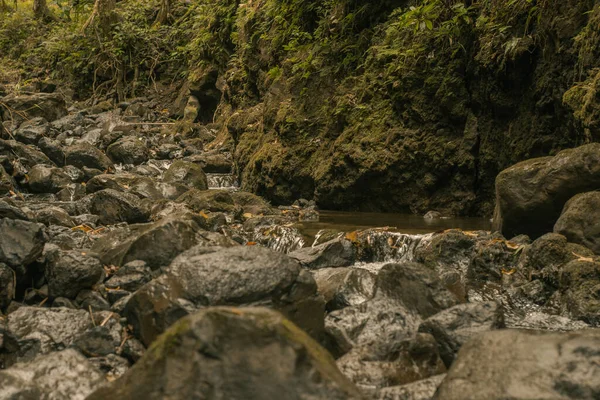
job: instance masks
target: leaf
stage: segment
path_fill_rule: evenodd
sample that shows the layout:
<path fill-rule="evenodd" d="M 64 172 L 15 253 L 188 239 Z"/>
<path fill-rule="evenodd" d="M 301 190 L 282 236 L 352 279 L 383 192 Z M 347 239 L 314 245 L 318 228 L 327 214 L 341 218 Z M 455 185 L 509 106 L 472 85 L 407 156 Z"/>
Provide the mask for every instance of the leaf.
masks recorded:
<path fill-rule="evenodd" d="M 426 25 L 429 30 L 433 30 L 433 22 L 430 20 L 425 20 L 425 23 Z"/>
<path fill-rule="evenodd" d="M 351 241 L 352 242 L 357 243 L 358 241 L 358 233 L 357 231 L 353 231 L 353 232 L 346 233 L 345 238 Z"/>
<path fill-rule="evenodd" d="M 251 242 L 247 242 L 246 245 L 247 246 L 254 246 L 258 244 L 255 242 L 249 241 Z"/>
<path fill-rule="evenodd" d="M 501 270 L 502 274 L 507 275 L 509 276 L 514 274 L 516 271 L 516 269 L 514 268 L 508 269 L 502 268 Z"/>

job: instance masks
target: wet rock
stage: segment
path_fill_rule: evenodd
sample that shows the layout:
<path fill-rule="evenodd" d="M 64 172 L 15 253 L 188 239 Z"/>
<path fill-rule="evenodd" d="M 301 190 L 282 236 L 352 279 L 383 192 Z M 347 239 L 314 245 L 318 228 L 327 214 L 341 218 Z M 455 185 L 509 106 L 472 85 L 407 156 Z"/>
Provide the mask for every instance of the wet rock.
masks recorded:
<path fill-rule="evenodd" d="M 125 314 L 142 340 L 147 345 L 168 326 L 165 322 L 157 325 L 157 321 L 169 321 L 171 315 L 178 315 L 184 308 L 186 313 L 198 307 L 233 304 L 240 305 L 250 305 L 255 304 L 268 305 L 279 310 L 312 335 L 317 338 L 322 334 L 323 326 L 324 302 L 316 293 L 317 286 L 309 272 L 303 271 L 297 263 L 283 254 L 259 247 L 238 246 L 227 249 L 209 248 L 198 246 L 185 252 L 175 259 L 167 269 L 167 277 L 149 284 L 134 294 L 126 307 Z"/>
<path fill-rule="evenodd" d="M 440 212 L 436 211 L 430 211 L 426 213 L 423 218 L 427 220 L 431 220 L 438 219 L 442 218 L 442 214 Z"/>
<path fill-rule="evenodd" d="M 36 145 L 40 140 L 42 138 L 48 134 L 49 130 L 49 124 L 44 118 L 38 117 L 28 120 L 24 121 L 14 133 L 15 139 L 23 143 Z"/>
<path fill-rule="evenodd" d="M 120 345 L 114 342 L 114 339 L 108 327 L 104 326 L 97 326 L 91 329 L 90 329 L 83 333 L 74 340 L 73 346 L 86 356 L 91 357 L 106 356 L 116 351 L 116 346 Z"/>
<path fill-rule="evenodd" d="M 48 207 L 35 212 L 35 220 L 39 223 L 49 226 L 50 225 L 58 225 L 70 228 L 74 227 L 75 223 L 68 213 L 61 208 L 57 207 Z"/>
<path fill-rule="evenodd" d="M 179 197 L 176 202 L 185 204 L 195 212 L 199 212 L 203 211 L 232 213 L 239 215 L 242 211 L 240 207 L 236 205 L 234 200 L 230 192 L 222 190 L 217 190 L 203 191 L 196 189 L 192 189 Z"/>
<path fill-rule="evenodd" d="M 497 282 L 501 281 L 503 275 L 503 271 L 510 271 L 515 268 L 518 260 L 518 255 L 514 249 L 509 248 L 507 243 L 503 240 L 479 241 L 475 247 L 467 272 L 468 287 L 479 286 L 488 282 Z"/>
<path fill-rule="evenodd" d="M 247 243 L 251 244 L 255 243 L 264 247 L 287 254 L 297 250 L 302 249 L 305 243 L 303 234 L 296 228 L 288 226 L 276 225 L 268 225 L 255 228 L 252 232 L 248 234 L 249 239 Z"/>
<path fill-rule="evenodd" d="M 95 169 L 102 171 L 106 171 L 114 168 L 112 161 L 103 153 L 94 146 L 86 142 L 82 142 L 68 147 L 65 150 L 65 164 L 75 166 L 79 168 L 85 167 Z"/>
<path fill-rule="evenodd" d="M 297 250 L 288 255 L 297 260 L 303 267 L 311 269 L 316 269 L 334 267 L 345 267 L 353 264 L 356 258 L 356 249 L 354 245 L 351 241 L 344 238 L 339 238 L 316 246 Z"/>
<path fill-rule="evenodd" d="M 315 271 L 314 276 L 318 288 L 318 292 L 325 298 L 327 311 L 332 311 L 344 308 L 348 306 L 355 306 L 363 303 L 373 298 L 375 291 L 375 275 L 368 271 L 363 269 L 353 268 L 326 268 Z"/>
<path fill-rule="evenodd" d="M 25 275 L 28 266 L 38 258 L 42 253 L 45 241 L 42 226 L 36 223 L 19 220 L 14 220 L 6 218 L 0 220 L 0 262 L 6 264 L 15 270 L 18 275 Z"/>
<path fill-rule="evenodd" d="M 164 174 L 163 181 L 169 183 L 181 183 L 193 189 L 202 190 L 208 190 L 208 185 L 206 176 L 200 165 L 183 161 L 175 161 Z"/>
<path fill-rule="evenodd" d="M 99 216 L 99 223 L 105 225 L 115 224 L 120 222 L 135 223 L 142 223 L 148 220 L 149 214 L 142 206 L 139 198 L 132 194 L 120 192 L 112 189 L 106 189 L 97 192 L 91 195 L 90 204 L 90 212 Z"/>
<path fill-rule="evenodd" d="M 463 344 L 478 333 L 496 329 L 500 329 L 505 327 L 503 311 L 501 306 L 494 302 L 485 302 L 483 303 L 477 303 L 461 304 L 442 311 L 424 321 L 419 327 L 419 332 L 429 333 L 433 336 L 438 344 L 439 353 L 447 368 L 450 367 Z"/>
<path fill-rule="evenodd" d="M 210 396 L 235 399 L 301 399 L 309 395 L 313 399 L 356 399 L 361 397 L 358 391 L 339 371 L 330 355 L 307 335 L 276 312 L 264 309 L 209 308 L 182 320 L 161 336 L 144 357 L 120 379 L 90 396 L 89 400 L 112 398 L 147 399 L 163 399 L 164 389 L 168 385 L 170 398 L 174 400 Z"/>
<path fill-rule="evenodd" d="M 149 158 L 149 151 L 144 142 L 138 138 L 130 136 L 119 139 L 119 140 L 108 146 L 106 153 L 114 163 L 132 164 L 137 165 L 147 161 Z"/>
<path fill-rule="evenodd" d="M 47 265 L 46 263 L 45 274 L 48 284 L 50 297 L 54 298 L 58 297 L 75 298 L 81 290 L 90 288 L 99 281 L 103 274 L 103 266 L 99 260 L 88 255 L 84 252 L 76 250 L 70 251 L 62 251 L 55 247 L 46 251 Z"/>
<path fill-rule="evenodd" d="M 577 148 L 560 151 L 556 156 L 532 159 L 517 164 L 501 172 L 496 179 L 496 207 L 493 228 L 502 232 L 508 238 L 522 233 L 536 238 L 550 231 L 559 217 L 566 202 L 577 194 L 594 190 L 600 187 L 600 143 L 592 143 Z"/>
<path fill-rule="evenodd" d="M 590 330 L 563 334 L 510 330 L 499 330 L 484 333 L 475 337 L 464 345 L 452 367 L 433 398 L 437 400 L 480 399 L 497 400 L 510 398 L 515 400 L 536 399 L 594 399 L 600 391 L 600 368 L 598 362 L 598 349 L 600 345 L 600 332 Z"/>
<path fill-rule="evenodd" d="M 115 175 L 109 174 L 101 174 L 96 176 L 89 180 L 86 186 L 87 193 L 94 193 L 106 189 L 112 189 L 117 191 L 130 193 L 142 198 L 148 198 L 154 200 L 158 200 L 164 197 L 162 192 L 155 181 L 151 178 L 127 173 Z"/>
<path fill-rule="evenodd" d="M 103 374 L 82 355 L 73 349 L 69 349 L 43 356 L 30 363 L 17 364 L 8 369 L 0 371 L 0 386 L 2 390 L 0 398 L 8 400 L 16 399 L 29 400 L 40 399 L 47 400 L 60 399 L 83 400 L 91 393 L 103 385 L 105 381 Z"/>
<path fill-rule="evenodd" d="M 144 261 L 152 269 L 168 266 L 175 257 L 190 248 L 202 241 L 209 243 L 212 239 L 205 239 L 199 236 L 201 229 L 197 223 L 192 220 L 179 218 L 175 216 L 152 223 L 131 225 L 111 232 L 95 242 L 91 250 L 106 265 L 112 265 L 121 266 L 136 260 Z M 224 236 L 220 235 L 212 238 L 214 245 L 224 245 L 227 241 Z"/>
<path fill-rule="evenodd" d="M 25 213 L 19 208 L 15 206 L 10 204 L 6 201 L 0 199 L 0 218 L 7 218 L 15 220 L 23 220 L 27 221 L 29 219 Z M 1 166 L 0 169 L 1 172 Z"/>
<path fill-rule="evenodd" d="M 3 103 L 9 108 L 3 108 L 0 112 L 9 113 L 5 110 L 10 110 L 17 120 L 25 120 L 37 117 L 41 117 L 51 122 L 67 115 L 67 111 L 64 100 L 60 95 L 52 93 L 38 93 L 30 95 L 9 95 L 3 98 Z M 10 119 L 7 114 L 5 119 Z"/>
<path fill-rule="evenodd" d="M 65 348 L 71 345 L 76 337 L 94 326 L 88 311 L 63 308 L 44 308 L 23 306 L 8 315 L 8 330 L 18 339 L 22 346 L 27 346 L 33 349 L 21 361 L 29 361 L 39 354 L 44 354 Z"/>
<path fill-rule="evenodd" d="M 56 193 L 68 185 L 72 183 L 70 176 L 65 173 L 62 169 L 43 165 L 38 165 L 30 169 L 28 175 L 28 186 L 30 190 L 35 193 Z"/>
<path fill-rule="evenodd" d="M 411 383 L 405 385 L 385 388 L 380 391 L 378 396 L 378 400 L 431 400 L 437 388 L 446 376 L 445 373 Z"/>
<path fill-rule="evenodd" d="M 600 192 L 589 192 L 577 195 L 568 201 L 565 205 L 561 215 L 554 226 L 554 232 L 565 236 L 569 242 L 580 244 L 589 248 L 597 254 L 600 254 Z"/>
<path fill-rule="evenodd" d="M 591 258 L 583 260 L 574 260 L 562 267 L 560 274 L 560 286 L 563 292 L 561 301 L 563 310 L 565 314 L 584 321 L 596 326 L 600 326 L 600 258 L 593 262 Z"/>
<path fill-rule="evenodd" d="M 5 310 L 13 299 L 15 295 L 16 278 L 12 269 L 5 264 L 0 263 L 0 310 Z"/>

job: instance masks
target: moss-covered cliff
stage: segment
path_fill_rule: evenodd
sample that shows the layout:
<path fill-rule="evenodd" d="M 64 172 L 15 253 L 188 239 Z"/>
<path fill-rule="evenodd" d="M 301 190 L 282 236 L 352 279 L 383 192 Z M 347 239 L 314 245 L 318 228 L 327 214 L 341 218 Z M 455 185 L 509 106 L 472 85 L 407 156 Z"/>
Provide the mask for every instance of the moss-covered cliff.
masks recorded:
<path fill-rule="evenodd" d="M 58 75 L 78 84 L 79 88 L 107 89 L 123 76 L 130 97 L 132 82 L 139 86 L 160 78 L 187 84 L 202 104 L 201 122 L 216 122 L 232 140 L 243 187 L 280 203 L 299 197 L 315 198 L 322 208 L 337 209 L 423 212 L 433 209 L 464 215 L 491 215 L 494 179 L 499 171 L 515 162 L 599 139 L 600 97 L 600 5 L 599 1 L 515 0 L 458 2 L 451 0 L 402 1 L 328 0 L 197 0 L 187 3 L 175 1 L 170 20 L 160 26 L 154 22 L 158 3 L 132 0 L 118 3 L 119 18 L 113 30 L 112 40 L 98 46 L 93 37 L 77 35 L 72 22 L 55 24 L 48 39 L 33 47 L 38 51 L 19 51 L 35 59 L 37 69 L 70 63 Z M 19 44 L 7 45 L 0 34 L 0 48 L 15 47 Z M 69 29 L 74 33 L 56 38 Z"/>

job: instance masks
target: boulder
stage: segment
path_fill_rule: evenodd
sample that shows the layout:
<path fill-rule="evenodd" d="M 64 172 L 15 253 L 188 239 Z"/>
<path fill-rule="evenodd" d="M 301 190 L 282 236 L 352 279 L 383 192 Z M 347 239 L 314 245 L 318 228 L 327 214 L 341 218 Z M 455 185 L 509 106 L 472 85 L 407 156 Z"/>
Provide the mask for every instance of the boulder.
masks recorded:
<path fill-rule="evenodd" d="M 439 313 L 425 320 L 418 328 L 419 332 L 429 333 L 433 336 L 438 344 L 439 353 L 447 368 L 449 368 L 453 362 L 457 353 L 463 344 L 478 333 L 496 329 L 505 328 L 503 311 L 502 307 L 498 304 L 494 302 L 484 302 L 478 303 L 461 304 L 442 311 Z"/>
<path fill-rule="evenodd" d="M 74 299 L 81 290 L 90 288 L 100 280 L 104 272 L 102 263 L 97 259 L 88 255 L 84 252 L 75 250 L 69 251 L 62 251 L 55 247 L 51 250 L 45 252 L 47 261 L 45 271 L 45 276 L 48 283 L 49 295 L 52 298 L 62 297 Z"/>
<path fill-rule="evenodd" d="M 16 160 L 17 157 L 19 162 L 27 171 L 37 165 L 42 164 L 49 165 L 53 165 L 53 163 L 45 154 L 38 150 L 35 146 L 23 144 L 14 140 L 0 140 L 0 155 L 6 155 L 10 159 Z"/>
<path fill-rule="evenodd" d="M 27 215 L 19 208 L 3 200 L 0 200 L 0 218 L 6 218 L 18 220 L 23 220 L 27 221 L 28 219 Z"/>
<path fill-rule="evenodd" d="M 67 115 L 67 112 L 65 100 L 59 94 L 51 93 L 37 93 L 29 95 L 8 95 L 1 100 L 7 106 L 0 109 L 0 115 L 3 111 L 5 119 L 9 119 L 8 110 L 11 110 L 12 116 L 19 120 L 25 120 L 37 117 L 41 117 L 51 122 Z"/>
<path fill-rule="evenodd" d="M 206 176 L 200 165 L 184 161 L 175 161 L 164 174 L 163 181 L 169 183 L 181 183 L 192 189 L 196 189 L 201 191 L 209 189 Z"/>
<path fill-rule="evenodd" d="M 564 314 L 596 326 L 600 326 L 600 258 L 594 262 L 589 258 L 571 261 L 562 267 L 560 274 L 560 286 L 562 293 L 561 301 Z"/>
<path fill-rule="evenodd" d="M 559 152 L 556 156 L 532 159 L 517 164 L 501 172 L 496 179 L 496 209 L 494 215 L 493 229 L 500 231 L 506 237 L 512 237 L 521 234 L 526 234 L 533 238 L 537 238 L 545 233 L 550 232 L 558 219 L 566 202 L 577 194 L 598 189 L 600 185 L 600 143 L 592 143 L 580 147 Z"/>
<path fill-rule="evenodd" d="M 254 194 L 247 192 L 235 191 L 230 193 L 235 204 L 241 207 L 244 214 L 261 215 L 266 215 L 279 214 L 278 210 L 274 209 L 267 201 L 260 197 Z"/>
<path fill-rule="evenodd" d="M 24 121 L 14 133 L 15 139 L 23 143 L 36 145 L 40 140 L 42 138 L 48 134 L 49 130 L 49 124 L 45 119 L 41 117 L 37 117 L 29 120 Z"/>
<path fill-rule="evenodd" d="M 112 161 L 103 153 L 94 146 L 86 142 L 83 142 L 70 146 L 65 149 L 65 164 L 74 166 L 80 168 L 86 167 L 102 171 L 106 171 L 114 168 Z"/>
<path fill-rule="evenodd" d="M 119 175 L 107 174 L 101 174 L 94 177 L 87 182 L 86 187 L 87 193 L 94 193 L 106 189 L 110 189 L 133 194 L 141 198 L 148 198 L 154 200 L 159 200 L 164 197 L 161 190 L 156 182 L 152 178 L 129 173 L 117 174 Z"/>
<path fill-rule="evenodd" d="M 600 390 L 600 367 L 598 351 L 600 347 L 600 332 L 591 330 L 567 333 L 547 333 L 531 331 L 505 330 L 497 330 L 483 333 L 468 341 L 461 349 L 452 367 L 438 389 L 433 399 L 440 400 L 484 399 L 489 400 L 570 399 L 596 399 Z"/>
<path fill-rule="evenodd" d="M 62 143 L 58 140 L 46 137 L 42 137 L 37 144 L 41 151 L 54 163 L 59 166 L 63 166 L 65 163 L 65 154 Z"/>
<path fill-rule="evenodd" d="M 203 169 L 207 173 L 221 173 L 225 174 L 233 172 L 233 161 L 229 159 L 223 154 L 200 154 L 190 157 L 194 162 L 199 164 Z"/>
<path fill-rule="evenodd" d="M 223 190 L 207 190 L 191 189 L 179 197 L 176 202 L 186 204 L 189 208 L 195 212 L 222 212 L 235 214 L 237 215 L 242 213 L 241 207 L 237 206 L 230 192 Z"/>
<path fill-rule="evenodd" d="M 324 302 L 316 293 L 316 285 L 310 273 L 303 271 L 297 263 L 283 254 L 255 246 L 239 246 L 223 249 L 212 247 L 197 246 L 176 257 L 166 271 L 166 277 L 150 283 L 135 293 L 126 306 L 125 314 L 139 336 L 145 344 L 149 344 L 168 326 L 166 321 L 173 320 L 171 316 L 202 307 L 234 304 L 239 305 L 262 304 L 277 309 L 312 335 L 317 338 L 322 334 L 323 328 Z"/>
<path fill-rule="evenodd" d="M 62 169 L 45 165 L 36 165 L 28 171 L 28 180 L 27 184 L 31 192 L 36 193 L 57 193 L 64 188 L 72 183 L 71 177 L 65 173 Z"/>
<path fill-rule="evenodd" d="M 25 275 L 28 266 L 38 258 L 42 253 L 45 241 L 44 233 L 41 225 L 31 222 L 5 218 L 0 220 L 0 263 L 5 263 L 16 271 L 18 275 Z"/>
<path fill-rule="evenodd" d="M 72 349 L 68 349 L 39 357 L 34 362 L 16 364 L 8 369 L 0 371 L 0 386 L 2 390 L 0 394 L 0 400 L 11 400 L 15 399 L 30 400 L 38 399 L 49 400 L 59 399 L 83 400 L 92 392 L 102 386 L 105 382 L 103 374 L 80 353 Z"/>
<path fill-rule="evenodd" d="M 121 192 L 111 189 L 105 189 L 90 195 L 90 212 L 99 216 L 99 224 L 109 225 L 121 222 L 126 222 L 132 224 L 146 222 L 149 216 L 149 212 L 143 208 L 140 199 L 136 196 L 132 194 Z"/>
<path fill-rule="evenodd" d="M 248 400 L 305 399 L 341 400 L 362 398 L 361 394 L 338 370 L 332 357 L 306 334 L 275 311 L 259 308 L 208 308 L 180 321 L 157 340 L 144 356 L 122 378 L 92 394 L 87 400 L 113 398 L 154 400 L 164 399 L 166 392 L 171 400 L 198 398 L 244 399 Z"/>
<path fill-rule="evenodd" d="M 562 235 L 566 237 L 568 241 L 586 246 L 597 254 L 600 254 L 600 192 L 595 191 L 580 194 L 573 197 L 565 204 L 562 213 L 554 226 L 554 232 Z"/>
<path fill-rule="evenodd" d="M 353 264 L 356 259 L 356 249 L 354 245 L 351 241 L 344 238 L 337 238 L 317 246 L 304 248 L 297 250 L 288 255 L 296 260 L 304 267 L 310 269 L 316 269 L 334 267 L 345 267 Z"/>
<path fill-rule="evenodd" d="M 375 294 L 375 285 L 376 279 L 375 275 L 365 269 L 353 268 L 327 268 L 314 271 L 314 277 L 317 284 L 319 294 L 323 296 L 326 302 L 326 308 L 329 312 L 351 306 L 359 305 L 373 298 Z"/>
<path fill-rule="evenodd" d="M 66 211 L 61 208 L 52 206 L 41 209 L 35 212 L 35 221 L 43 224 L 47 226 L 56 225 L 72 228 L 76 225 L 73 220 Z"/>
<path fill-rule="evenodd" d="M 117 163 L 138 165 L 149 160 L 149 151 L 144 142 L 138 138 L 131 136 L 126 137 L 122 138 L 108 146 L 106 153 L 113 162 Z"/>

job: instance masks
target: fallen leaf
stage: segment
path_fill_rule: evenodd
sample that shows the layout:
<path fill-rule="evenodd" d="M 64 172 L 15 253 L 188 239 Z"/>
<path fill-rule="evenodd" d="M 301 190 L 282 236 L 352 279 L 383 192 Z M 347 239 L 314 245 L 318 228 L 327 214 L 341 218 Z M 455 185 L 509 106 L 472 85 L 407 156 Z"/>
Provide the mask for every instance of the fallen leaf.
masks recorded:
<path fill-rule="evenodd" d="M 502 274 L 507 275 L 513 275 L 516 271 L 516 269 L 514 268 L 508 269 L 502 268 L 501 270 Z"/>
<path fill-rule="evenodd" d="M 588 257 L 582 256 L 573 252 L 571 253 L 578 258 L 576 261 L 589 262 L 594 262 L 594 259 L 590 257 Z"/>
<path fill-rule="evenodd" d="M 254 246 L 258 244 L 255 242 L 248 242 L 247 241 L 246 246 Z"/>

